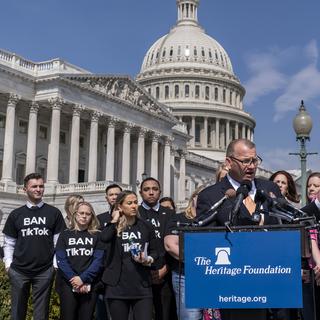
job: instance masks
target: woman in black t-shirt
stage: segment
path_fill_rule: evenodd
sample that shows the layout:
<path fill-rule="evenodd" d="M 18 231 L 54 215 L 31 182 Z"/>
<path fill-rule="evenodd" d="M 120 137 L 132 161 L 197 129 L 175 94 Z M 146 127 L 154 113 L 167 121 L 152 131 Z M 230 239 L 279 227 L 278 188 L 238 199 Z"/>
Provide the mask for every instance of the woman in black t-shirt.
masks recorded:
<path fill-rule="evenodd" d="M 91 204 L 86 202 L 79 203 L 71 220 L 70 229 L 64 230 L 60 235 L 57 244 L 56 251 L 57 263 L 59 267 L 57 277 L 56 288 L 60 298 L 60 320 L 92 320 L 94 309 L 97 296 L 94 287 L 97 282 L 97 278 L 100 273 L 102 268 L 104 251 L 99 240 L 99 224 Z"/>
<path fill-rule="evenodd" d="M 151 225 L 138 217 L 138 202 L 136 194 L 127 190 L 120 193 L 117 198 L 111 221 L 101 233 L 101 240 L 110 244 L 106 260 L 106 267 L 102 279 L 106 286 L 105 298 L 109 306 L 112 319 L 121 320 L 127 320 L 131 309 L 132 309 L 133 319 L 148 320 L 152 319 L 152 295 L 150 266 L 157 257 L 157 251 L 155 235 Z"/>

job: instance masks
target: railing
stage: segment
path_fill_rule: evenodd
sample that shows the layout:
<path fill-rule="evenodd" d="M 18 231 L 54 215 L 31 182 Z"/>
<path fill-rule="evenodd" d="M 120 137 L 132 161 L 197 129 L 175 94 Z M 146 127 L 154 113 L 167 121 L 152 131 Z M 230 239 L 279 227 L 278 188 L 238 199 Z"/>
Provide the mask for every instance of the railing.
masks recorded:
<path fill-rule="evenodd" d="M 94 182 L 88 182 L 69 184 L 58 184 L 56 187 L 56 194 L 67 193 L 79 193 L 100 191 L 104 191 L 108 185 L 109 185 L 115 182 L 112 181 L 98 181 Z M 128 189 L 132 190 L 132 186 L 124 184 L 118 183 L 123 189 Z"/>
<path fill-rule="evenodd" d="M 24 72 L 35 76 L 40 75 L 44 75 L 55 72 L 64 73 L 89 73 L 89 72 L 79 67 L 75 66 L 60 59 L 55 59 L 47 61 L 36 63 L 32 61 L 26 59 L 13 53 L 8 52 L 0 49 L 0 64 L 6 65 L 10 67 Z"/>

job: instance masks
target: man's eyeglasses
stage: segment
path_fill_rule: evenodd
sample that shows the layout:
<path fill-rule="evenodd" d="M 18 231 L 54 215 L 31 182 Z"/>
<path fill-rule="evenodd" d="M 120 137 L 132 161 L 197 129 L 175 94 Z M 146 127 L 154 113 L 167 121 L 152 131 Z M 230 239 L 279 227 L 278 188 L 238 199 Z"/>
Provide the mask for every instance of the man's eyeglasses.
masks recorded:
<path fill-rule="evenodd" d="M 228 157 L 239 162 L 244 166 L 250 166 L 252 164 L 255 166 L 259 166 L 262 162 L 262 158 L 261 158 L 258 156 L 254 157 L 256 158 L 252 158 L 241 160 L 236 158 L 232 156 Z"/>

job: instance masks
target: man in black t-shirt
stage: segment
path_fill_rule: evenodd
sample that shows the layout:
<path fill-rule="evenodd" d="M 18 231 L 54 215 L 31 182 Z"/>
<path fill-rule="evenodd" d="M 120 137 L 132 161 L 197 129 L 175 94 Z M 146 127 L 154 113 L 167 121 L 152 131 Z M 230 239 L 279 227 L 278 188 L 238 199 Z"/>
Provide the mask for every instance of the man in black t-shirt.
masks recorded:
<path fill-rule="evenodd" d="M 105 198 L 109 206 L 109 210 L 97 216 L 98 220 L 99 220 L 101 229 L 103 229 L 111 220 L 111 210 L 116 201 L 117 197 L 120 193 L 122 190 L 122 189 L 119 185 L 115 184 L 111 184 L 106 188 L 105 193 L 106 193 Z"/>
<path fill-rule="evenodd" d="M 38 320 L 44 320 L 48 319 L 49 303 L 50 294 L 54 272 L 53 265 L 54 247 L 60 232 L 65 229 L 65 225 L 62 214 L 58 209 L 43 202 L 44 184 L 43 177 L 35 172 L 26 176 L 24 180 L 24 190 L 27 196 L 27 204 L 12 211 L 9 216 L 6 222 L 3 230 L 4 236 L 4 260 L 11 286 L 11 318 L 14 320 L 22 320 L 26 318 L 27 306 L 30 293 L 30 286 L 32 289 L 33 313 L 33 319 Z"/>
<path fill-rule="evenodd" d="M 155 311 L 155 320 L 173 320 L 177 319 L 177 316 L 175 302 L 172 285 L 171 273 L 169 268 L 171 257 L 166 252 L 164 246 L 164 238 L 167 222 L 175 212 L 168 208 L 162 207 L 159 202 L 161 190 L 159 181 L 151 177 L 149 177 L 142 181 L 140 188 L 140 193 L 143 201 L 139 207 L 139 211 L 141 218 L 151 223 L 154 228 L 159 252 L 158 251 L 159 257 L 157 261 L 153 266 L 152 275 L 152 279 L 153 299 Z"/>

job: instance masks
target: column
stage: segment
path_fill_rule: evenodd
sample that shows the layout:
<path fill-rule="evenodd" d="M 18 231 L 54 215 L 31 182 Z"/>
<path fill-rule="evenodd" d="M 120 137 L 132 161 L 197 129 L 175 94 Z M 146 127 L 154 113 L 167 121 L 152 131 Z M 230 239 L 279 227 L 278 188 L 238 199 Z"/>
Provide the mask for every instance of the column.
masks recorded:
<path fill-rule="evenodd" d="M 203 134 L 204 144 L 201 146 L 207 148 L 208 144 L 208 118 L 206 117 L 204 117 L 204 136 Z"/>
<path fill-rule="evenodd" d="M 115 125 L 117 121 L 116 118 L 111 118 L 108 123 L 107 138 L 106 159 L 106 170 L 105 180 L 110 181 L 114 181 L 114 164 L 115 144 Z"/>
<path fill-rule="evenodd" d="M 235 139 L 239 139 L 239 125 L 237 121 L 235 123 Z"/>
<path fill-rule="evenodd" d="M 37 131 L 38 133 L 37 126 L 37 121 L 39 106 L 36 102 L 32 101 L 30 106 L 29 115 L 28 129 L 27 146 L 26 166 L 26 170 L 25 175 L 32 173 L 36 171 L 36 153 Z"/>
<path fill-rule="evenodd" d="M 226 145 L 227 147 L 230 142 L 230 121 L 228 120 L 226 120 Z"/>
<path fill-rule="evenodd" d="M 89 151 L 88 173 L 88 182 L 93 182 L 97 180 L 97 170 L 98 148 L 98 124 L 99 118 L 101 115 L 101 113 L 94 111 L 91 116 L 90 134 Z"/>
<path fill-rule="evenodd" d="M 218 118 L 216 118 L 216 123 L 215 127 L 216 129 L 216 133 L 215 140 L 216 138 L 215 146 L 216 144 L 216 149 L 220 149 L 220 145 L 219 141 L 220 137 L 220 119 Z"/>
<path fill-rule="evenodd" d="M 172 139 L 171 137 L 167 137 L 165 138 L 164 149 L 164 154 L 163 167 L 164 165 L 163 172 L 163 196 L 171 196 L 170 190 L 171 188 L 171 147 Z"/>
<path fill-rule="evenodd" d="M 160 136 L 160 134 L 155 133 L 154 132 L 152 136 L 151 153 L 151 170 L 150 174 L 152 178 L 158 179 L 158 144 Z"/>
<path fill-rule="evenodd" d="M 79 163 L 79 153 L 80 131 L 80 117 L 81 111 L 85 109 L 82 105 L 78 104 L 73 107 L 73 108 L 71 135 L 70 153 L 69 166 L 69 184 L 74 183 L 78 183 Z"/>
<path fill-rule="evenodd" d="M 137 168 L 136 179 L 137 181 L 141 181 L 142 179 L 142 174 L 144 173 L 145 169 L 145 136 L 148 130 L 145 128 L 140 128 L 138 135 L 138 141 L 137 146 L 138 150 L 137 155 Z"/>
<path fill-rule="evenodd" d="M 2 182 L 13 182 L 13 163 L 14 141 L 15 119 L 15 109 L 18 102 L 20 98 L 18 95 L 10 93 L 7 105 L 4 141 L 3 156 Z"/>
<path fill-rule="evenodd" d="M 194 147 L 195 145 L 195 118 L 193 115 L 191 118 L 191 132 L 190 132 L 192 137 L 191 142 L 191 147 Z"/>
<path fill-rule="evenodd" d="M 60 120 L 61 110 L 64 100 L 59 97 L 49 99 L 49 102 L 52 108 L 51 124 L 50 135 L 50 141 L 48 149 L 48 158 L 47 179 L 47 183 L 56 184 L 58 183 L 59 156 L 59 152 L 60 130 Z"/>
<path fill-rule="evenodd" d="M 180 159 L 179 178 L 179 201 L 184 201 L 185 199 L 185 184 L 186 162 L 185 163 L 186 152 L 184 151 L 183 150 L 180 154 Z"/>
<path fill-rule="evenodd" d="M 250 128 L 248 125 L 247 130 L 246 139 L 250 140 Z"/>
<path fill-rule="evenodd" d="M 132 124 L 126 124 L 123 134 L 123 139 L 122 158 L 122 177 L 121 182 L 125 184 L 130 184 L 130 138 L 131 130 L 133 126 Z"/>
<path fill-rule="evenodd" d="M 246 138 L 245 133 L 245 126 L 246 125 L 242 124 L 242 139 L 245 139 Z"/>

